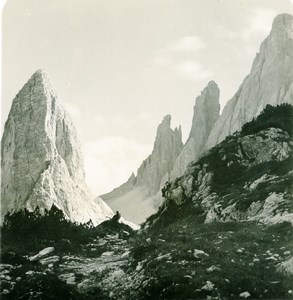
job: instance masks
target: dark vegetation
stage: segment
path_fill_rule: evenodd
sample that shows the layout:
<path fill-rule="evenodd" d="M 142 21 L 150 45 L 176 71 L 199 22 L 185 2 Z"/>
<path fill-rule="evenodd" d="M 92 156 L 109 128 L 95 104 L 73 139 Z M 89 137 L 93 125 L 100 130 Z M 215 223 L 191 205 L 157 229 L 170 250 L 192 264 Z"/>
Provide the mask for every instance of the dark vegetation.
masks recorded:
<path fill-rule="evenodd" d="M 263 130 L 273 127 L 285 130 L 292 138 L 293 114 L 293 106 L 288 104 L 283 104 L 276 107 L 268 105 L 258 117 L 249 122 L 244 125 L 241 132 L 226 138 L 223 142 L 212 149 L 204 156 L 193 164 L 194 170 L 192 176 L 197 179 L 198 173 L 206 165 L 208 172 L 212 172 L 211 191 L 216 193 L 218 197 L 218 201 L 223 208 L 236 202 L 236 208 L 240 211 L 246 211 L 253 202 L 265 200 L 269 196 L 271 192 L 282 193 L 286 192 L 288 197 L 292 198 L 293 190 L 293 174 L 290 174 L 293 164 L 293 158 L 292 156 L 282 161 L 269 161 L 256 164 L 257 165 L 250 164 L 249 158 L 243 157 L 248 160 L 248 164 L 243 164 L 243 160 L 239 159 L 238 152 L 241 147 L 239 140 L 242 136 L 258 133 Z M 168 225 L 172 221 L 183 216 L 193 215 L 199 221 L 203 221 L 205 217 L 202 210 L 195 200 L 184 197 L 183 204 L 178 206 L 172 201 L 168 201 L 168 194 L 171 189 L 177 188 L 180 184 L 181 178 L 178 178 L 171 183 L 167 182 L 162 189 L 162 194 L 167 200 L 160 208 L 158 212 L 147 220 L 146 224 L 153 224 L 156 228 Z M 249 190 L 245 185 L 253 182 L 265 174 L 272 177 L 277 176 L 276 180 L 260 183 L 253 190 Z M 196 181 L 194 181 L 192 190 L 197 191 Z"/>
<path fill-rule="evenodd" d="M 152 225 L 134 241 L 133 250 L 134 263 L 143 261 L 145 273 L 148 280 L 144 283 L 140 294 L 142 299 L 200 299 L 211 297 L 210 299 L 239 299 L 242 292 L 249 292 L 249 299 L 292 299 L 293 277 L 277 271 L 277 267 L 280 262 L 290 258 L 293 247 L 293 229 L 291 224 L 286 222 L 271 226 L 257 224 L 253 222 L 217 223 L 203 224 L 205 215 L 195 200 L 185 197 L 183 203 L 179 205 L 167 198 L 170 189 L 178 187 L 181 178 L 177 178 L 174 182 L 166 184 L 162 191 L 167 200 L 157 213 L 149 218 L 146 223 Z M 293 123 L 293 105 L 283 104 L 276 107 L 268 105 L 259 117 L 244 125 L 241 132 L 227 138 L 221 144 L 210 150 L 207 154 L 194 164 L 193 178 L 197 178 L 198 172 L 206 165 L 208 170 L 213 173 L 211 184 L 211 192 L 216 192 L 219 201 L 223 208 L 236 202 L 236 208 L 241 211 L 247 210 L 251 203 L 266 199 L 272 191 L 279 193 L 287 192 L 287 197 L 291 197 L 293 206 L 292 192 L 293 178 L 289 173 L 292 169 L 293 163 L 292 156 L 282 161 L 270 161 L 257 164 L 244 165 L 237 155 L 239 147 L 238 138 L 248 135 L 254 134 L 271 127 L 282 129 L 292 137 Z M 245 184 L 253 182 L 265 174 L 278 177 L 274 180 L 261 182 L 252 190 L 245 188 Z M 195 249 L 203 250 L 209 256 L 196 257 L 192 254 Z M 211 282 L 213 287 L 209 290 L 205 288 L 207 281 Z M 213 271 L 207 271 L 212 265 L 220 269 Z M 193 191 L 197 189 L 194 182 Z"/>
<path fill-rule="evenodd" d="M 64 213 L 53 205 L 51 209 L 42 214 L 37 210 L 33 212 L 26 210 L 21 211 L 11 214 L 6 215 L 1 231 L 2 253 L 2 263 L 11 263 L 7 261 L 8 257 L 17 259 L 18 254 L 34 254 L 46 247 L 54 246 L 57 253 L 67 253 L 76 254 L 81 253 L 82 246 L 88 243 L 94 238 L 101 238 L 109 234 L 117 233 L 122 237 L 127 237 L 125 231 L 129 232 L 130 236 L 134 232 L 128 225 L 118 223 L 117 214 L 110 220 L 105 221 L 98 226 L 94 226 L 92 222 L 84 224 L 74 223 L 64 217 Z M 13 256 L 6 254 L 10 252 L 14 253 Z"/>
<path fill-rule="evenodd" d="M 13 290 L 7 295 L 2 295 L 0 299 L 25 299 L 23 300 L 32 299 L 37 299 L 48 300 L 50 299 L 65 300 L 69 299 L 74 300 L 90 300 L 97 299 L 104 300 L 108 299 L 107 293 L 105 293 L 102 289 L 97 287 L 88 291 L 82 292 L 78 291 L 75 286 L 68 285 L 63 281 L 59 279 L 56 273 L 50 272 L 37 272 L 31 276 L 27 276 L 25 280 L 17 281 Z M 4 287 L 1 288 L 5 288 L 5 282 L 4 283 Z"/>
<path fill-rule="evenodd" d="M 261 114 L 250 122 L 244 124 L 241 131 L 241 135 L 243 136 L 247 135 L 254 134 L 262 130 L 272 127 L 281 129 L 288 132 L 288 133 L 292 138 L 293 128 L 293 106 L 285 103 L 280 105 L 276 106 L 267 105 Z"/>
<path fill-rule="evenodd" d="M 246 166 L 241 163 L 237 156 L 239 145 L 237 136 L 229 136 L 219 145 L 214 148 L 205 156 L 195 164 L 201 164 L 208 163 L 208 170 L 213 171 L 212 189 L 220 195 L 225 195 L 231 193 L 231 189 L 240 188 L 240 185 L 247 181 L 253 181 L 260 177 L 264 174 L 281 176 L 287 174 L 290 169 L 291 171 L 293 164 L 293 156 L 282 162 L 276 161 L 271 161 L 262 163 L 255 166 Z M 293 106 L 288 104 L 284 104 L 275 107 L 267 105 L 263 112 L 255 119 L 245 124 L 240 132 L 240 136 L 254 134 L 271 127 L 278 128 L 288 132 L 288 133 L 292 138 L 293 126 Z M 288 187 L 292 186 L 292 181 L 286 186 Z M 229 165 L 226 165 L 228 161 L 233 162 Z M 225 155 L 227 159 L 223 160 L 223 155 Z"/>
<path fill-rule="evenodd" d="M 204 156 L 193 164 L 194 170 L 192 175 L 196 179 L 199 171 L 206 165 L 208 171 L 212 172 L 211 189 L 211 193 L 214 192 L 218 195 L 218 200 L 223 208 L 236 202 L 236 208 L 240 211 L 246 211 L 253 202 L 264 200 L 269 196 L 271 192 L 282 193 L 286 192 L 287 197 L 292 198 L 293 190 L 293 174 L 288 173 L 292 170 L 293 162 L 293 157 L 291 156 L 282 161 L 270 161 L 259 163 L 255 165 L 251 164 L 244 165 L 238 156 L 239 144 L 239 137 L 256 133 L 260 131 L 273 127 L 287 131 L 290 136 L 292 136 L 293 117 L 293 106 L 289 104 L 283 104 L 275 107 L 268 105 L 258 117 L 249 122 L 244 125 L 241 132 L 226 138 L 223 142 L 212 149 Z M 166 200 L 156 213 L 147 219 L 146 224 L 150 224 L 156 228 L 161 228 L 170 224 L 176 219 L 192 216 L 201 224 L 205 218 L 205 214 L 197 201 L 184 196 L 183 203 L 178 205 L 172 201 L 168 201 L 168 194 L 171 189 L 177 188 L 180 184 L 181 178 L 177 178 L 171 183 L 168 181 L 162 189 L 162 195 Z M 261 183 L 252 190 L 244 187 L 245 183 L 251 183 L 258 179 L 265 174 L 271 176 L 278 176 L 276 180 Z M 194 181 L 192 190 L 197 191 L 196 181 Z M 293 210 L 293 198 L 291 204 L 289 209 Z"/>
<path fill-rule="evenodd" d="M 203 222 L 205 218 L 205 214 L 203 214 L 202 208 L 198 206 L 194 206 L 190 199 L 186 199 L 181 205 L 177 205 L 175 202 L 171 201 L 163 205 L 159 208 L 158 212 L 152 215 L 146 220 L 145 224 L 152 224 L 152 230 L 159 230 L 171 224 L 176 220 L 187 218 L 193 215 L 193 221 L 199 224 Z"/>
<path fill-rule="evenodd" d="M 10 293 L 1 295 L 1 299 L 80 299 L 84 300 L 93 299 L 108 299 L 108 291 L 104 292 L 101 288 L 95 287 L 81 292 L 73 285 L 69 285 L 58 277 L 60 273 L 58 263 L 51 269 L 41 265 L 38 261 L 30 261 L 28 257 L 36 254 L 41 250 L 52 245 L 55 249 L 52 255 L 60 256 L 61 262 L 64 255 L 73 255 L 83 259 L 98 257 L 104 252 L 112 250 L 110 244 L 99 246 L 93 251 L 92 243 L 108 235 L 116 235 L 122 239 L 129 239 L 134 233 L 130 227 L 124 224 L 119 223 L 120 216 L 118 212 L 112 219 L 105 221 L 98 226 L 94 227 L 91 221 L 86 224 L 81 224 L 73 223 L 66 219 L 62 211 L 54 206 L 50 210 L 41 215 L 38 209 L 34 212 L 30 212 L 25 210 L 12 214 L 8 214 L 1 229 L 1 263 L 15 266 L 10 271 L 9 276 L 15 281 L 16 278 L 23 278 L 19 281 L 16 281 L 12 290 L 10 281 L 3 280 L 1 290 L 10 290 Z M 32 272 L 32 276 L 25 273 L 28 271 Z"/>
<path fill-rule="evenodd" d="M 276 267 L 279 262 L 290 257 L 287 251 L 293 248 L 293 232 L 291 224 L 285 222 L 274 226 L 258 225 L 252 222 L 230 223 L 219 223 L 201 224 L 190 215 L 188 217 L 180 219 L 159 230 L 153 228 L 144 232 L 133 241 L 132 253 L 133 257 L 133 266 L 142 261 L 145 278 L 139 293 L 138 299 L 204 299 L 211 297 L 210 299 L 239 299 L 240 293 L 247 292 L 251 295 L 248 299 L 291 299 L 290 291 L 293 287 L 293 276 L 288 276 L 276 271 Z M 207 255 L 194 256 L 194 249 L 203 250 Z M 204 287 L 209 280 L 213 285 L 212 290 L 206 290 Z M 212 265 L 220 269 L 212 271 L 207 271 Z"/>
<path fill-rule="evenodd" d="M 132 255 L 134 259 L 133 265 L 142 262 L 146 279 L 140 292 L 141 299 L 207 299 L 239 299 L 242 292 L 249 292 L 249 299 L 292 299 L 293 275 L 285 275 L 277 270 L 279 264 L 283 261 L 290 258 L 293 247 L 293 233 L 292 224 L 285 222 L 271 226 L 257 224 L 253 222 L 217 223 L 203 224 L 204 213 L 194 200 L 185 197 L 183 203 L 179 205 L 167 198 L 170 189 L 179 187 L 181 178 L 177 178 L 174 182 L 166 184 L 161 193 L 166 197 L 166 202 L 160 208 L 156 215 L 151 216 L 146 223 L 152 225 L 133 241 Z M 197 178 L 197 173 L 205 164 L 213 174 L 211 185 L 211 192 L 215 192 L 223 208 L 236 202 L 236 208 L 241 211 L 246 211 L 252 202 L 263 200 L 268 197 L 271 192 L 282 193 L 287 192 L 287 196 L 292 198 L 292 177 L 289 173 L 292 169 L 293 162 L 292 156 L 282 161 L 270 161 L 257 164 L 244 165 L 237 155 L 239 147 L 238 138 L 248 135 L 255 134 L 272 127 L 284 130 L 292 137 L 293 117 L 293 106 L 286 103 L 277 107 L 267 106 L 259 117 L 244 125 L 241 132 L 227 138 L 219 145 L 212 149 L 198 161 L 194 163 L 193 176 Z M 250 184 L 265 174 L 278 177 L 274 180 L 261 182 L 252 190 L 244 187 L 246 183 Z M 196 257 L 192 254 L 195 249 L 203 250 L 207 255 Z M 212 283 L 212 289 L 205 288 L 207 281 Z M 215 271 L 209 271 L 210 266 L 216 266 Z M 194 182 L 193 191 L 197 189 Z"/>
<path fill-rule="evenodd" d="M 238 151 L 239 147 L 237 136 L 232 136 L 210 151 L 199 163 L 203 163 L 208 162 L 209 168 L 213 173 L 212 184 L 212 190 L 221 196 L 228 195 L 223 204 L 224 207 L 240 199 L 235 199 L 235 193 L 242 200 L 237 202 L 238 209 L 245 211 L 253 202 L 267 198 L 272 190 L 276 192 L 283 192 L 287 191 L 288 195 L 292 194 L 293 180 L 292 175 L 288 175 L 289 171 L 292 170 L 293 160 L 292 156 L 283 161 L 272 161 L 264 162 L 251 166 L 242 164 L 235 155 Z M 272 127 L 281 129 L 288 132 L 289 136 L 292 137 L 293 127 L 293 106 L 288 104 L 283 104 L 275 107 L 268 105 L 258 117 L 247 123 L 243 126 L 239 136 L 243 136 L 258 133 L 258 132 Z M 259 184 L 253 191 L 249 191 L 243 187 L 243 183 L 248 182 L 252 182 L 265 174 L 279 177 L 276 182 Z M 226 156 L 226 160 L 222 160 L 223 152 Z M 227 165 L 227 161 L 234 162 L 230 165 Z"/>

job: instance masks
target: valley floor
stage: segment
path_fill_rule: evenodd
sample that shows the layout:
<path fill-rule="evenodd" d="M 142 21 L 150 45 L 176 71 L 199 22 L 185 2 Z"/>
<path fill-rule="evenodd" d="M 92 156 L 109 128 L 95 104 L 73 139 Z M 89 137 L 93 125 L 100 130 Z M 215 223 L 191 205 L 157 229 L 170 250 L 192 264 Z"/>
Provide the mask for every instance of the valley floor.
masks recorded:
<path fill-rule="evenodd" d="M 28 250 L 24 247 L 6 244 L 2 248 L 1 275 L 1 299 L 246 299 L 293 299 L 293 233 L 291 224 L 286 222 L 272 226 L 262 225 L 250 222 L 200 224 L 190 216 L 163 228 L 144 230 L 135 233 L 122 229 L 102 235 L 91 236 L 82 243 L 78 252 L 73 251 L 69 244 L 74 244 L 74 240 L 63 241 L 63 246 L 49 242 L 46 246 L 51 247 L 43 256 L 31 257 L 44 248 L 44 243 L 40 241 L 41 247 L 36 251 Z"/>

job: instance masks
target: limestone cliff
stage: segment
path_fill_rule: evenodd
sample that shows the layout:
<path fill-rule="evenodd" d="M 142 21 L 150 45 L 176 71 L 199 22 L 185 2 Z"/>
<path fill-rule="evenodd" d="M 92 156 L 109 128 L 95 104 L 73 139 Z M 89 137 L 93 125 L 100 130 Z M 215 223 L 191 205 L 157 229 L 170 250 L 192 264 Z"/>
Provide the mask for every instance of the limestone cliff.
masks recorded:
<path fill-rule="evenodd" d="M 182 142 L 182 138 L 181 127 L 177 128 L 173 131 L 170 127 L 171 120 L 171 116 L 167 114 L 158 128 L 153 150 L 151 155 L 145 160 L 139 168 L 137 172 L 137 186 L 146 186 L 149 191 L 149 195 L 151 196 L 158 192 L 160 187 L 161 181 L 164 177 L 170 173 L 173 168 L 175 161 L 177 157 L 181 151 L 183 146 Z"/>
<path fill-rule="evenodd" d="M 86 222 L 91 219 L 96 224 L 113 215 L 112 210 L 99 198 L 94 199 L 87 187 L 85 182 L 83 161 L 80 146 L 74 126 L 69 116 L 57 101 L 57 97 L 44 71 L 37 70 L 16 96 L 14 100 L 5 126 L 1 144 L 1 170 L 2 174 L 1 187 L 1 214 L 2 218 L 6 213 L 20 210 L 24 208 L 34 210 L 37 206 L 42 211 L 50 209 L 53 204 L 63 211 L 69 219 L 79 222 Z"/>
<path fill-rule="evenodd" d="M 212 130 L 209 138 L 205 147 L 206 151 L 225 139 L 225 137 L 240 129 L 243 124 L 251 120 L 261 112 L 267 104 L 276 105 L 283 103 L 293 103 L 293 16 L 288 14 L 277 15 L 274 21 L 269 36 L 262 42 L 259 52 L 254 60 L 250 73 L 244 80 L 238 91 L 225 107 L 222 114 Z"/>
<path fill-rule="evenodd" d="M 151 154 L 146 158 L 138 169 L 136 178 L 133 173 L 128 181 L 111 192 L 100 196 L 104 200 L 110 205 L 113 210 L 118 210 L 128 219 L 139 224 L 147 218 L 151 214 L 156 212 L 156 210 L 161 203 L 162 197 L 161 198 L 160 188 L 169 178 L 170 173 L 173 168 L 176 159 L 183 148 L 181 128 L 171 129 L 171 116 L 167 115 L 158 127 L 154 147 Z"/>
<path fill-rule="evenodd" d="M 187 165 L 191 162 L 198 159 L 206 143 L 212 129 L 219 116 L 220 107 L 219 102 L 219 97 L 220 93 L 219 89 L 217 85 L 214 81 L 210 81 L 206 87 L 196 99 L 193 117 L 191 130 L 187 141 L 182 150 L 175 163 L 170 177 L 173 179 L 182 175 L 186 169 Z"/>

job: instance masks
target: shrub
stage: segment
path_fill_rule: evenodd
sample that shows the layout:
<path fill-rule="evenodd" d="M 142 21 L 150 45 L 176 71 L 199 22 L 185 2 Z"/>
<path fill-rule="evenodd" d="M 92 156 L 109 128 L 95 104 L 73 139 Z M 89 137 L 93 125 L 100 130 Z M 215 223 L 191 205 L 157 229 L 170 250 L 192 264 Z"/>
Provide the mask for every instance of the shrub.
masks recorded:
<path fill-rule="evenodd" d="M 290 136 L 292 136 L 293 130 L 293 106 L 287 103 L 276 106 L 267 105 L 261 114 L 250 122 L 244 124 L 241 131 L 241 135 L 247 135 L 254 134 L 262 130 L 266 129 L 270 127 L 279 128 L 285 131 L 287 131 Z"/>

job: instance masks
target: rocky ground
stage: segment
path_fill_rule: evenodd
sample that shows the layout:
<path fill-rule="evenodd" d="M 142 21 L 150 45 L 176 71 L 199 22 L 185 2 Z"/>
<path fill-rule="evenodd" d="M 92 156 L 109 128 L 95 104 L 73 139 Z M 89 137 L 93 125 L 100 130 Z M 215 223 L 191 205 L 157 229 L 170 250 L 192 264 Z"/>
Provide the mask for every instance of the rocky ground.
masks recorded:
<path fill-rule="evenodd" d="M 12 252 L 3 254 L 1 267 L 1 282 L 2 280 L 1 292 L 3 299 L 48 299 L 52 299 L 66 297 L 76 297 L 78 300 L 82 295 L 86 296 L 89 291 L 96 291 L 101 288 L 100 295 L 106 298 L 113 296 L 112 288 L 118 287 L 121 279 L 125 274 L 125 268 L 130 254 L 127 238 L 123 238 L 118 234 L 109 234 L 102 238 L 95 238 L 89 243 L 83 245 L 79 254 L 75 254 L 65 251 L 62 254 L 53 247 L 46 247 L 36 254 L 31 256 L 26 255 L 22 256 Z M 62 290 L 55 290 L 54 283 L 56 281 L 63 286 Z M 130 234 L 125 230 L 125 236 Z M 48 285 L 46 284 L 53 285 L 50 289 Z M 66 243 L 71 243 L 68 239 Z"/>
<path fill-rule="evenodd" d="M 144 231 L 135 241 L 133 248 L 133 262 L 144 275 L 145 280 L 142 285 L 139 292 L 142 299 L 239 299 L 243 298 L 256 299 L 293 299 L 293 272 L 292 257 L 293 250 L 292 227 L 289 222 L 270 226 L 258 224 L 254 222 L 201 224 L 192 215 L 163 228 Z"/>
<path fill-rule="evenodd" d="M 159 230 L 141 230 L 134 235 L 126 231 L 122 234 L 108 234 L 103 237 L 96 237 L 81 247 L 81 253 L 75 254 L 65 251 L 63 253 L 51 246 L 31 255 L 20 255 L 13 252 L 2 254 L 1 273 L 1 299 L 239 299 L 243 298 L 254 299 L 293 299 L 293 231 L 289 222 L 270 226 L 248 222 L 236 224 L 228 223 L 199 224 L 197 220 L 188 217 Z"/>

